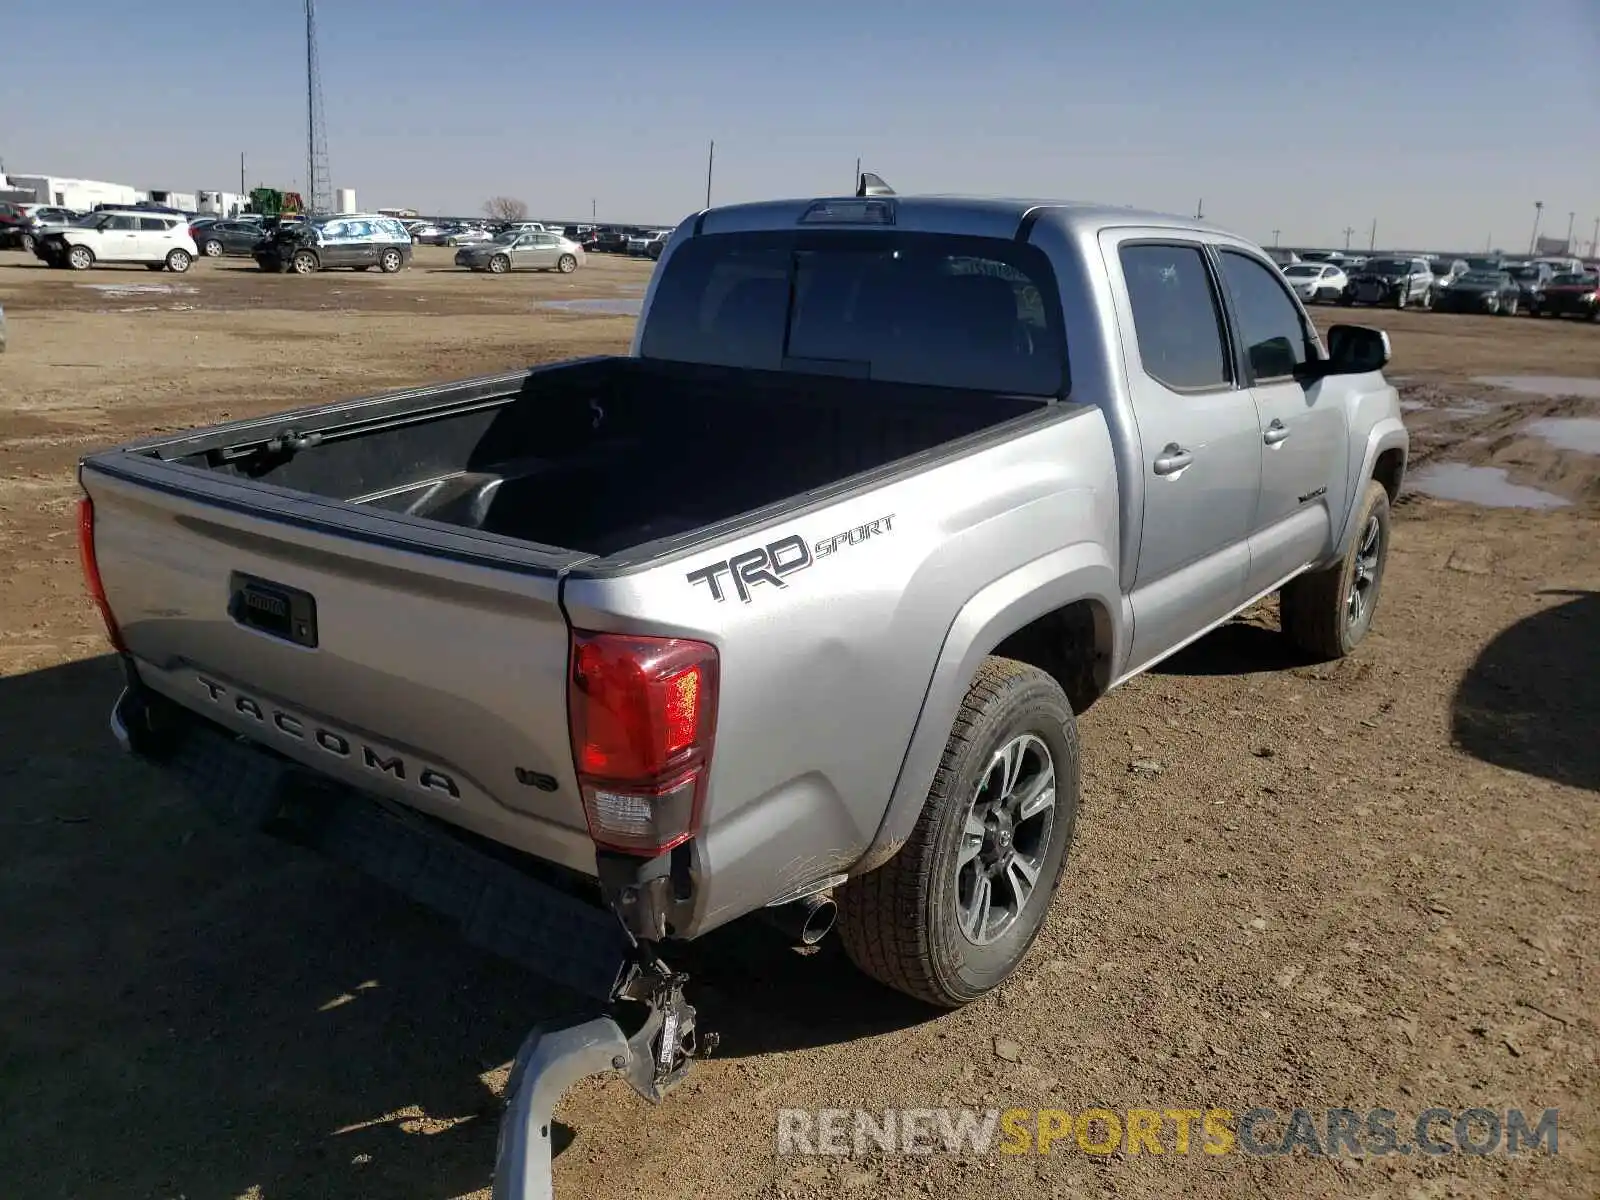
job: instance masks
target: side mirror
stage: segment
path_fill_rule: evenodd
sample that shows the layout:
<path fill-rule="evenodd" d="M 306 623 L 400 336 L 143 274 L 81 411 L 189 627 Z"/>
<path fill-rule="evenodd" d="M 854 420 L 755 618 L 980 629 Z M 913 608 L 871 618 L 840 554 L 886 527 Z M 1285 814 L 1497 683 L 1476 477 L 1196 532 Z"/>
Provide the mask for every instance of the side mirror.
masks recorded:
<path fill-rule="evenodd" d="M 1390 339 L 1385 331 L 1369 327 L 1349 324 L 1337 324 L 1330 327 L 1328 334 L 1329 359 L 1323 372 L 1330 375 L 1357 374 L 1381 370 L 1392 360 Z"/>

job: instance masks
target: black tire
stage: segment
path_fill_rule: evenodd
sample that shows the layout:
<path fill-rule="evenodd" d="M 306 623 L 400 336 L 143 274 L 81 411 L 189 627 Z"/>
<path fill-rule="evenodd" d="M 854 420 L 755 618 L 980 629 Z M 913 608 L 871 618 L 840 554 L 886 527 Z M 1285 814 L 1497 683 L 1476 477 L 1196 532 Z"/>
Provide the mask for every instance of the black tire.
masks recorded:
<path fill-rule="evenodd" d="M 1433 307 L 1434 299 L 1432 288 L 1425 289 L 1418 306 L 1425 311 L 1431 311 Z"/>
<path fill-rule="evenodd" d="M 209 258 L 219 258 L 223 256 L 224 252 L 224 247 L 222 241 L 215 239 L 208 239 L 203 244 L 201 248 L 204 255 Z"/>
<path fill-rule="evenodd" d="M 497 254 L 490 259 L 486 267 L 490 273 L 505 273 L 509 271 L 511 264 L 508 256 L 501 254 Z"/>
<path fill-rule="evenodd" d="M 384 273 L 396 273 L 401 270 L 404 265 L 404 256 L 399 250 L 391 248 L 382 252 L 379 261 L 379 268 Z"/>
<path fill-rule="evenodd" d="M 75 245 L 68 250 L 65 261 L 67 266 L 71 269 L 79 271 L 90 269 L 95 263 L 95 257 L 92 251 L 87 246 Z"/>
<path fill-rule="evenodd" d="M 182 249 L 174 249 L 167 254 L 164 264 L 167 269 L 175 273 L 182 273 L 187 272 L 192 264 L 192 256 L 186 251 Z"/>
<path fill-rule="evenodd" d="M 1520 306 L 1520 298 L 1514 297 L 1500 306 L 1501 315 L 1512 316 L 1518 315 Z"/>
<path fill-rule="evenodd" d="M 26 253 L 32 253 L 35 248 L 35 240 L 31 234 L 25 233 L 21 235 L 19 246 L 21 250 Z"/>
<path fill-rule="evenodd" d="M 1297 647 L 1326 661 L 1342 658 L 1354 650 L 1369 632 L 1379 600 L 1390 541 L 1391 518 L 1389 496 L 1381 483 L 1369 479 L 1361 501 L 1351 545 L 1342 561 L 1322 570 L 1297 577 L 1280 590 L 1281 630 Z M 1361 607 L 1357 613 L 1355 602 L 1358 578 L 1363 581 Z"/>
<path fill-rule="evenodd" d="M 838 891 L 839 923 L 844 950 L 858 969 L 887 986 L 937 1006 L 954 1009 L 999 987 L 1014 973 L 1038 934 L 1063 871 L 1074 832 L 1080 785 L 1079 745 L 1073 711 L 1059 684 L 1041 670 L 1014 660 L 992 657 L 983 661 L 962 703 L 924 807 L 906 844 L 889 863 L 845 883 Z M 969 816 L 985 793 L 1001 750 L 1021 740 L 1047 748 L 1056 801 L 1031 858 L 1038 866 L 1032 890 L 997 937 L 981 945 L 962 929 L 960 905 L 969 870 L 982 871 L 993 834 L 984 834 L 984 851 L 960 866 Z M 1026 822 L 1017 823 L 1015 842 L 1005 836 L 1004 850 L 1022 852 Z M 1039 781 L 1046 777 L 1042 756 L 1034 756 Z"/>
<path fill-rule="evenodd" d="M 1340 305 L 1346 307 L 1352 307 L 1354 304 L 1354 296 L 1346 294 L 1341 294 L 1339 301 Z"/>
<path fill-rule="evenodd" d="M 300 250 L 295 253 L 290 261 L 291 268 L 297 275 L 308 275 L 314 273 L 319 269 L 320 264 L 315 254 L 307 250 Z"/>
<path fill-rule="evenodd" d="M 558 260 L 556 268 L 560 273 L 567 274 L 573 273 L 577 268 L 577 261 L 575 256 L 571 254 L 562 254 Z"/>

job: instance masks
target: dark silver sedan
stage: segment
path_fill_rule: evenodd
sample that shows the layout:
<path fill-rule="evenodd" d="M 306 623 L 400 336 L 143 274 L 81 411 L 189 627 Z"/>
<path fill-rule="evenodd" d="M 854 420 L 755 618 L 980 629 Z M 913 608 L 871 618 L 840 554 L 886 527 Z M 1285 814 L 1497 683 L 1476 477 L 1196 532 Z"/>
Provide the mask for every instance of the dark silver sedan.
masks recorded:
<path fill-rule="evenodd" d="M 479 271 L 502 273 L 518 269 L 553 270 L 569 274 L 586 263 L 586 253 L 579 244 L 558 233 L 511 230 L 498 236 L 490 242 L 460 248 L 455 257 L 456 265 Z"/>

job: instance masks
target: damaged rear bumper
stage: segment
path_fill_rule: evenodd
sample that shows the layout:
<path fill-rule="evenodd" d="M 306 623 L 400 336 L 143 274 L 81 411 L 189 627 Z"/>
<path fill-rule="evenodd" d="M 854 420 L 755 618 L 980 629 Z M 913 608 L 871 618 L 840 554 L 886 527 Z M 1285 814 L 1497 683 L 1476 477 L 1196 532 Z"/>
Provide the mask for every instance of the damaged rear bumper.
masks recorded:
<path fill-rule="evenodd" d="M 693 1058 L 712 1051 L 716 1037 L 698 1035 L 695 1008 L 684 999 L 685 977 L 663 964 L 652 943 L 629 931 L 639 914 L 608 910 L 474 847 L 415 812 L 332 782 L 144 690 L 134 675 L 111 711 L 110 731 L 125 751 L 159 764 L 221 821 L 260 829 L 347 864 L 459 923 L 467 941 L 515 962 L 585 998 L 594 1016 L 565 1027 L 535 1028 L 521 1044 L 507 1089 L 495 1171 L 495 1195 L 517 1200 L 541 1200 L 552 1195 L 550 1130 L 554 1107 L 567 1087 L 587 1076 L 617 1070 L 644 1099 L 657 1103 L 684 1077 Z"/>

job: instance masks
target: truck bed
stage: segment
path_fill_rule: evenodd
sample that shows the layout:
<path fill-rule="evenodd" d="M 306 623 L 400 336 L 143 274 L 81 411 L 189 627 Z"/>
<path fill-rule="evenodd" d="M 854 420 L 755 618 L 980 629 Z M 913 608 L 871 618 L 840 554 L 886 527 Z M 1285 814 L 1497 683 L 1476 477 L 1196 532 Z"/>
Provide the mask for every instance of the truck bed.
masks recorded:
<path fill-rule="evenodd" d="M 1042 407 L 1038 399 L 850 379 L 671 364 L 631 358 L 606 358 L 563 364 L 496 381 L 473 381 L 389 401 L 293 414 L 159 446 L 161 458 L 299 492 L 591 556 L 610 556 L 698 531 L 953 442 Z M 298 450 L 282 444 L 285 431 L 309 444 Z"/>

